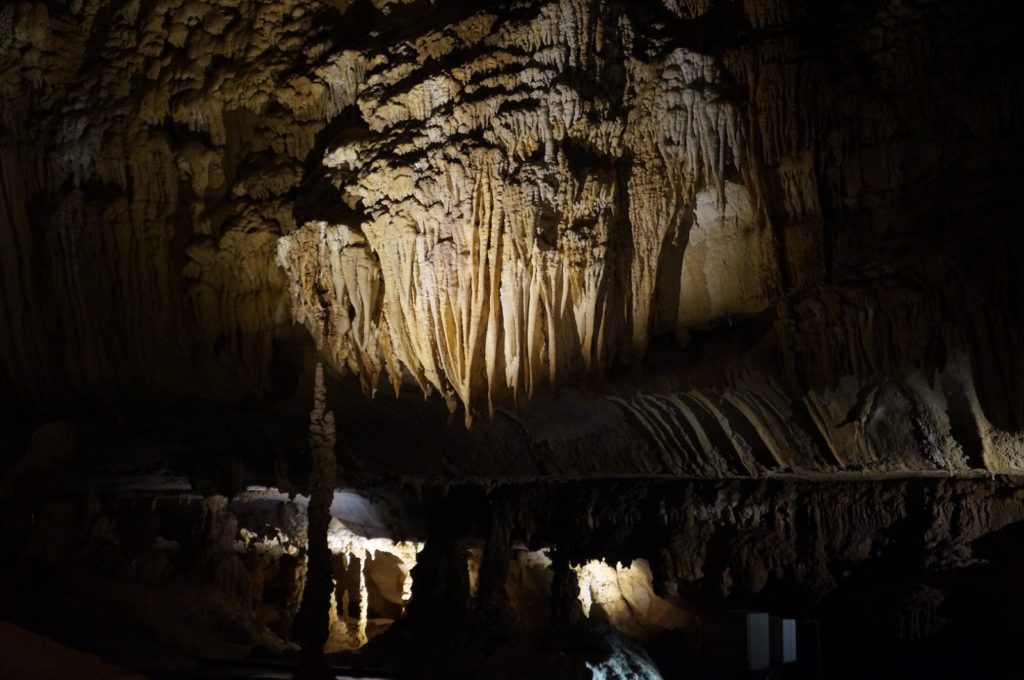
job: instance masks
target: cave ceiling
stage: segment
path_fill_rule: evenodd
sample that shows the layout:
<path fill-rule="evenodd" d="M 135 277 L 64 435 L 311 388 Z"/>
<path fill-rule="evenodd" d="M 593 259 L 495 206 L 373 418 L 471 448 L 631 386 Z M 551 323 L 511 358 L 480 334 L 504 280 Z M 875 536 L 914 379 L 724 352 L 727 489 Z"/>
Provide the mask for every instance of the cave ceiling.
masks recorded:
<path fill-rule="evenodd" d="M 781 475 L 1017 473 L 1024 467 L 1024 383 L 1020 215 L 1022 86 L 1009 3 L 583 0 L 493 2 L 76 0 L 7 3 L 0 10 L 0 397 L 12 422 L 87 412 L 123 422 L 187 405 L 190 412 L 246 410 L 238 429 L 307 400 L 310 366 L 321 360 L 330 369 L 344 463 L 360 468 L 463 477 L 626 475 L 718 478 Z"/>

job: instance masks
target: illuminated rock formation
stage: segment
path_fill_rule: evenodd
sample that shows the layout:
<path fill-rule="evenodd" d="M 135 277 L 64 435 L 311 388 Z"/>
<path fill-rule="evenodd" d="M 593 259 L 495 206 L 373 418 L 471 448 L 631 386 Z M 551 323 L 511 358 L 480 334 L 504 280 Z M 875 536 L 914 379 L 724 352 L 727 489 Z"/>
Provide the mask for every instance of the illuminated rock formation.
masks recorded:
<path fill-rule="evenodd" d="M 324 160 L 346 200 L 362 206 L 367 221 L 342 225 L 311 224 L 280 241 L 279 258 L 295 285 L 294 312 L 338 365 L 351 369 L 372 384 L 385 369 L 397 388 L 403 367 L 424 389 L 439 391 L 452 408 L 463 403 L 468 423 L 477 406 L 514 401 L 524 405 L 539 386 L 602 379 L 613 359 L 642 358 L 654 328 L 653 305 L 662 259 L 677 260 L 674 287 L 682 295 L 661 326 L 703 323 L 724 315 L 762 311 L 776 288 L 770 235 L 752 203 L 748 189 L 725 178 L 750 170 L 739 111 L 720 95 L 726 73 L 712 58 L 679 48 L 651 61 L 635 56 L 633 17 L 592 3 L 569 0 L 543 4 L 537 12 L 510 18 L 484 12 L 383 51 L 366 53 L 356 101 L 369 133 L 329 150 Z M 693 253 L 677 268 L 691 226 L 695 233 Z M 452 65 L 439 73 L 431 65 L 440 62 Z M 390 55 L 411 55 L 397 63 Z"/>
<path fill-rule="evenodd" d="M 655 595 L 649 564 L 644 560 L 639 560 L 627 567 L 620 564 L 610 565 L 602 561 L 594 560 L 574 568 L 579 581 L 580 596 L 584 617 L 607 620 L 618 630 L 640 639 L 659 631 L 683 628 L 687 622 L 687 615 L 678 607 Z"/>
<path fill-rule="evenodd" d="M 154 402 L 198 396 L 229 400 L 281 391 L 275 367 L 305 351 L 285 330 L 291 318 L 306 328 L 323 357 L 374 393 L 383 375 L 396 387 L 411 381 L 472 418 L 564 386 L 611 389 L 670 472 L 747 475 L 764 469 L 1019 469 L 1024 397 L 1015 351 L 1021 342 L 1013 282 L 1001 277 L 1021 255 L 1020 241 L 1004 234 L 1007 177 L 991 183 L 990 171 L 1012 156 L 1021 115 L 1003 101 L 1022 78 L 1001 55 L 1007 41 L 980 10 L 888 7 L 824 10 L 793 1 L 608 3 L 586 0 L 495 3 L 478 9 L 441 3 L 432 21 L 417 22 L 419 8 L 403 2 L 161 2 L 12 3 L 0 10 L 0 37 L 4 273 L 1 290 L 3 397 L 27 413 L 88 399 L 122 410 L 126 393 Z M 892 396 L 914 432 L 880 433 L 867 411 Z M 674 345 L 667 382 L 662 359 L 651 369 L 651 340 L 659 351 Z M 647 377 L 617 389 L 626 366 Z M 635 387 L 662 403 L 657 417 Z M 740 439 L 735 456 L 721 453 L 723 441 Z M 693 447 L 693 462 L 673 460 Z"/>
<path fill-rule="evenodd" d="M 198 395 L 233 398 L 268 390 L 273 362 L 296 347 L 274 342 L 290 315 L 303 325 L 335 368 L 354 373 L 371 392 L 383 374 L 396 386 L 408 378 L 472 416 L 512 402 L 522 407 L 542 386 L 603 385 L 611 368 L 641 364 L 652 338 L 675 335 L 682 347 L 705 330 L 765 312 L 778 322 L 770 347 L 784 367 L 800 368 L 809 349 L 822 370 L 811 394 L 802 374 L 783 376 L 783 398 L 817 422 L 823 400 L 879 390 L 866 372 L 906 375 L 919 362 L 910 332 L 941 327 L 947 356 L 972 355 L 942 387 L 985 433 L 983 413 L 998 411 L 991 436 L 974 455 L 990 469 L 1017 468 L 1014 433 L 1024 401 L 1016 386 L 1001 400 L 985 378 L 977 406 L 970 383 L 991 373 L 986 351 L 1005 359 L 1019 340 L 1011 317 L 998 317 L 993 331 L 972 331 L 977 294 L 946 249 L 929 272 L 896 254 L 938 216 L 913 198 L 956 181 L 981 182 L 956 159 L 1013 153 L 1001 140 L 1020 126 L 1019 116 L 1003 108 L 993 78 L 1019 85 L 1020 74 L 995 68 L 968 83 L 983 18 L 963 8 L 955 15 L 967 32 L 929 32 L 930 10 L 894 7 L 831 14 L 794 2 L 655 2 L 614 5 L 588 0 L 500 3 L 477 10 L 438 5 L 438 20 L 407 32 L 418 11 L 404 3 L 164 2 L 71 2 L 67 9 L 27 2 L 4 5 L 2 131 L 4 280 L 4 394 L 29 410 L 53 399 L 93 398 L 116 410 L 125 391 L 152 399 Z M 848 275 L 866 268 L 910 294 L 920 282 L 928 293 L 909 311 L 895 300 L 870 301 Z M 944 205 L 985 225 L 999 222 L 999 211 L 950 195 Z M 728 372 L 731 387 L 770 401 L 778 386 L 757 375 L 745 384 Z M 880 454 L 845 452 L 846 434 L 821 432 L 841 464 Z M 861 62 L 876 76 L 863 94 L 859 74 L 836 69 L 828 55 Z M 911 410 L 930 411 L 942 394 L 919 396 L 920 387 L 900 388 Z M 971 246 L 984 258 L 994 228 L 985 226 Z M 930 457 L 940 469 L 960 466 L 954 450 Z M 951 80 L 971 94 L 956 100 L 937 96 Z M 961 144 L 951 120 L 963 120 L 977 144 Z M 935 229 L 955 250 L 963 231 Z M 807 327 L 826 315 L 843 330 Z M 854 450 L 871 450 L 870 437 L 856 434 Z M 811 19 L 822 35 L 801 39 Z M 709 26 L 734 38 L 713 40 Z M 919 327 L 901 328 L 906 311 Z M 919 244 L 912 257 L 932 258 Z"/>
<path fill-rule="evenodd" d="M 618 634 L 697 655 L 663 667 L 687 669 L 714 640 L 716 612 L 747 605 L 802 618 L 837 649 L 855 639 L 856 654 L 832 656 L 830 671 L 871 666 L 870 652 L 887 646 L 939 672 L 955 649 L 972 650 L 967 678 L 1015 673 L 1023 595 L 1018 572 L 1024 461 L 1024 233 L 1017 227 L 1024 174 L 1024 79 L 1013 4 L 1007 0 L 488 0 L 23 0 L 0 4 L 0 541 L 12 555 L 0 563 L 0 616 L 34 630 L 51 624 L 107 632 L 124 646 L 233 660 L 304 650 L 303 661 L 359 647 L 348 659 L 401 658 L 444 676 L 507 677 L 520 659 L 544 657 L 531 677 L 653 674 L 647 659 Z"/>

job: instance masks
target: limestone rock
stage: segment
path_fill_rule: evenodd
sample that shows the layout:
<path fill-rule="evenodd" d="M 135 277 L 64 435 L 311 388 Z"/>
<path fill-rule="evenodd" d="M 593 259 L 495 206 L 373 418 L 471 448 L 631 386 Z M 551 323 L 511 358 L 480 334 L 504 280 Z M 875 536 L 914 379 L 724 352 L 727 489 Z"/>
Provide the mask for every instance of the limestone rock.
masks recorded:
<path fill-rule="evenodd" d="M 288 390 L 277 369 L 307 351 L 286 330 L 293 320 L 307 330 L 320 356 L 374 394 L 383 376 L 395 389 L 413 383 L 465 417 L 526 410 L 552 390 L 611 391 L 627 422 L 608 441 L 648 443 L 631 470 L 721 477 L 792 471 L 1020 471 L 1024 414 L 1019 262 L 1024 248 L 1015 225 L 1023 76 L 1002 8 L 949 2 L 822 7 L 793 0 L 500 1 L 476 7 L 444 0 L 431 4 L 385 1 L 78 0 L 62 5 L 25 0 L 0 7 L 0 402 L 17 419 L 89 403 L 111 413 L 199 398 L 232 404 Z M 550 468 L 590 465 L 571 452 Z"/>

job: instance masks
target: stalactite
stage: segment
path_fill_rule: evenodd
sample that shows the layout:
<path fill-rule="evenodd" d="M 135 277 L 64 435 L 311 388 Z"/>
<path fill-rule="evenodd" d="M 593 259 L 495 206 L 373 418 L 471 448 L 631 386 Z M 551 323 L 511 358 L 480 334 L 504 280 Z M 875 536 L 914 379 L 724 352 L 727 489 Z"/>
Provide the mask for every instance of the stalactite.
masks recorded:
<path fill-rule="evenodd" d="M 345 189 L 360 199 L 370 218 L 360 226 L 312 223 L 282 240 L 278 255 L 292 282 L 295 319 L 308 327 L 336 364 L 354 370 L 371 386 L 385 369 L 396 385 L 403 367 L 426 389 L 439 391 L 452 409 L 462 404 L 468 424 L 476 411 L 507 401 L 526 403 L 538 387 L 599 379 L 615 356 L 640 358 L 654 330 L 651 311 L 663 253 L 686 217 L 686 206 L 703 186 L 715 187 L 719 208 L 737 222 L 752 224 L 751 209 L 738 188 L 726 189 L 725 172 L 746 170 L 738 113 L 712 90 L 694 88 L 696 82 L 718 83 L 721 71 L 711 58 L 681 49 L 654 64 L 622 59 L 633 30 L 624 16 L 603 13 L 587 2 L 564 0 L 546 5 L 536 17 L 487 38 L 490 21 L 467 22 L 454 40 L 446 30 L 421 39 L 446 57 L 464 60 L 453 72 L 398 91 L 388 86 L 418 66 L 369 68 L 358 104 L 375 135 L 328 150 L 324 163 L 351 180 Z M 687 287 L 714 289 L 710 302 L 682 314 L 684 323 L 700 323 L 723 313 L 761 310 L 768 302 L 757 276 L 736 284 L 708 266 L 702 279 L 683 272 Z M 517 80 L 498 73 L 508 48 L 539 52 L 567 39 L 569 51 Z M 358 248 L 345 257 L 363 259 L 368 276 L 341 279 L 346 262 L 333 262 L 316 242 L 356 233 Z M 608 77 L 608 90 L 588 99 L 567 74 L 590 64 Z M 365 305 L 353 305 L 362 325 L 354 328 L 347 320 L 345 298 L 370 300 L 380 312 L 364 313 Z M 456 149 L 436 142 L 456 129 L 468 139 L 465 147 Z M 742 259 L 768 256 L 756 232 Z M 405 140 L 407 120 L 424 121 L 418 141 Z M 625 96 L 626 113 L 609 119 L 611 100 Z M 613 21 L 619 30 L 606 33 L 598 50 L 593 32 Z M 632 159 L 628 180 L 621 175 L 625 155 Z M 493 90 L 475 97 L 481 78 Z M 511 162 L 519 169 L 513 182 L 505 172 Z M 317 290 L 337 290 L 325 303 Z M 472 51 L 487 42 L 488 50 L 478 57 Z M 409 153 L 395 163 L 394 149 Z M 632 285 L 618 283 L 627 271 Z M 630 94 L 617 91 L 630 81 Z"/>
<path fill-rule="evenodd" d="M 984 60 L 992 74 L 978 72 L 985 14 L 971 6 L 886 6 L 864 14 L 848 3 L 827 13 L 790 0 L 668 0 L 640 3 L 558 0 L 452 9 L 444 21 L 347 40 L 349 3 L 276 0 L 247 9 L 212 0 L 113 3 L 93 0 L 60 5 L 20 1 L 0 6 L 0 386 L 4 406 L 46 412 L 61 400 L 93 400 L 118 413 L 141 401 L 256 398 L 275 388 L 274 358 L 304 349 L 277 346 L 290 317 L 308 330 L 322 358 L 375 393 L 383 376 L 395 390 L 410 381 L 472 418 L 510 406 L 524 407 L 548 387 L 598 388 L 642 366 L 653 338 L 681 369 L 676 377 L 646 376 L 652 394 L 615 394 L 629 435 L 645 438 L 651 452 L 635 469 L 714 476 L 792 471 L 1003 471 L 1020 469 L 1024 390 L 1019 389 L 1017 287 L 1005 284 L 1022 254 L 1006 232 L 1008 195 L 985 167 L 1010 167 L 1023 111 L 1009 102 L 1023 88 L 1020 73 L 998 59 Z M 869 395 L 883 395 L 905 414 L 897 427 L 885 424 Z M 721 28 L 742 28 L 719 50 L 704 42 Z M 382 1 L 399 27 L 417 10 Z M 712 370 L 699 367 L 709 352 L 721 357 Z M 827 14 L 822 35 L 808 29 Z"/>
<path fill-rule="evenodd" d="M 53 298 L 36 306 L 53 309 L 49 337 L 34 338 L 32 324 L 24 324 L 12 347 L 29 338 L 31 350 L 22 353 L 50 383 L 50 388 L 18 388 L 27 408 L 47 402 L 47 390 L 73 389 L 120 407 L 111 396 L 120 389 L 142 397 L 212 396 L 231 399 L 258 394 L 267 387 L 274 331 L 281 319 L 282 283 L 274 258 L 277 237 L 294 230 L 291 191 L 301 182 L 301 167 L 317 133 L 337 111 L 353 102 L 364 71 L 358 53 L 341 51 L 321 60 L 331 41 L 317 39 L 316 10 L 291 12 L 293 2 L 264 3 L 274 11 L 251 12 L 213 2 L 77 3 L 54 12 L 34 1 L 4 5 L 0 43 L 0 141 L 5 176 L 14 156 L 27 185 L 11 195 L 10 226 L 0 225 L 4 253 L 16 247 L 39 266 L 38 282 L 22 277 L 0 284 L 0 299 L 31 300 L 43 289 Z M 100 8 L 107 7 L 101 33 L 90 34 Z M 4 368 L 5 383 L 21 384 L 14 371 Z M 53 206 L 43 211 L 20 209 L 33 205 Z M 234 68 L 241 57 L 253 67 Z M 301 64 L 308 77 L 291 73 Z M 108 323 L 111 307 L 121 311 Z"/>

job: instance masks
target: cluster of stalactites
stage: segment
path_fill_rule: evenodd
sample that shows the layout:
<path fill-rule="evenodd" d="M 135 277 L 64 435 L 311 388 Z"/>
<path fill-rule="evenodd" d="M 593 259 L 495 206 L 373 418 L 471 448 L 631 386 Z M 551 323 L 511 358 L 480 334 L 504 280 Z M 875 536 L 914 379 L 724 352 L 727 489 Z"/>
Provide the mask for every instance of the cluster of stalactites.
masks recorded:
<path fill-rule="evenodd" d="M 713 58 L 680 48 L 648 62 L 631 56 L 634 29 L 629 18 L 583 0 L 550 2 L 532 18 L 495 27 L 495 17 L 485 12 L 391 49 L 389 59 L 364 54 L 363 84 L 356 102 L 372 133 L 329 149 L 324 162 L 334 173 L 346 197 L 361 204 L 366 221 L 348 224 L 310 223 L 280 241 L 277 258 L 291 280 L 293 317 L 308 328 L 335 366 L 359 375 L 369 390 L 385 371 L 396 389 L 405 376 L 442 395 L 452 410 L 463 404 L 468 424 L 474 412 L 501 403 L 526 403 L 540 386 L 600 382 L 614 359 L 632 361 L 643 355 L 657 327 L 702 323 L 724 314 L 760 311 L 776 286 L 770 235 L 759 220 L 753 191 L 735 179 L 748 172 L 742 116 L 717 90 L 723 75 Z M 444 57 L 459 65 L 439 73 L 424 67 Z M 677 299 L 657 300 L 660 286 L 680 291 Z"/>
<path fill-rule="evenodd" d="M 135 2 L 77 0 L 62 7 L 37 1 L 0 5 L 0 193 L 10 201 L 10 209 L 0 209 L 0 239 L 7 276 L 0 277 L 0 317 L 25 320 L 0 330 L 0 370 L 11 389 L 28 401 L 45 402 L 48 393 L 62 394 L 62 379 L 77 391 L 114 401 L 120 391 L 155 391 L 161 395 L 199 391 L 230 398 L 262 391 L 269 377 L 274 332 L 282 320 L 283 281 L 274 260 L 276 238 L 295 229 L 292 198 L 316 134 L 354 100 L 364 63 L 356 53 L 337 48 L 318 16 L 343 10 L 345 3 L 216 0 Z"/>

